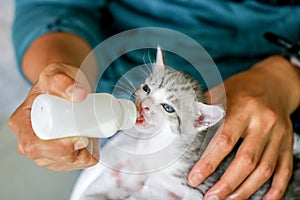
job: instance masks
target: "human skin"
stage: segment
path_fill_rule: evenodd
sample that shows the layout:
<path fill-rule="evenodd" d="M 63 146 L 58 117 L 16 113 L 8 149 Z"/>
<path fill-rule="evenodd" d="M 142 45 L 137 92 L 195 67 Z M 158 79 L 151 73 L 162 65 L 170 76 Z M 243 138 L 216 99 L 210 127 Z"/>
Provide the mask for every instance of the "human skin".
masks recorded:
<path fill-rule="evenodd" d="M 280 199 L 284 193 L 292 173 L 293 157 L 293 133 L 290 115 L 299 105 L 300 101 L 300 69 L 294 66 L 281 56 L 272 56 L 258 63 L 249 70 L 235 75 L 224 82 L 226 93 L 226 103 L 218 101 L 210 103 L 221 103 L 226 107 L 227 111 L 226 117 L 223 126 L 216 134 L 209 145 L 201 159 L 195 164 L 189 175 L 189 182 L 191 186 L 196 186 L 203 182 L 216 168 L 222 160 L 233 148 L 240 138 L 244 139 L 234 159 L 222 177 L 205 195 L 205 199 L 226 199 L 247 199 L 253 193 L 274 174 L 271 188 L 263 199 Z M 209 91 L 216 95 L 221 94 L 218 86 Z"/>
<path fill-rule="evenodd" d="M 232 149 L 240 137 L 244 139 L 235 159 L 220 181 L 207 192 L 205 198 L 215 194 L 220 200 L 229 196 L 238 199 L 245 199 L 253 193 L 275 172 L 273 184 L 265 199 L 278 199 L 282 196 L 292 172 L 292 129 L 289 115 L 299 106 L 300 98 L 300 71 L 280 56 L 273 56 L 259 63 L 249 70 L 233 76 L 225 81 L 226 95 L 226 103 L 217 101 L 212 103 L 223 103 L 227 111 L 225 122 L 205 152 L 203 158 L 196 163 L 189 176 L 190 185 L 196 186 L 212 173 L 221 161 Z M 70 100 L 80 101 L 84 99 L 88 90 L 84 83 L 78 83 L 74 94 L 72 88 L 77 71 L 76 68 L 90 51 L 90 47 L 79 37 L 66 33 L 50 33 L 37 39 L 30 47 L 23 58 L 22 67 L 25 75 L 34 84 L 23 104 L 14 112 L 9 121 L 10 126 L 17 136 L 19 152 L 35 161 L 37 165 L 60 171 L 70 170 L 89 167 L 97 163 L 99 155 L 95 155 L 86 149 L 88 139 L 75 137 L 49 141 L 43 141 L 37 138 L 31 128 L 30 115 L 30 108 L 35 97 L 41 93 L 48 93 L 57 95 Z M 208 92 L 220 94 L 217 87 Z M 96 141 L 89 141 L 90 145 Z M 194 173 L 198 174 L 193 178 Z"/>
<path fill-rule="evenodd" d="M 81 101 L 85 98 L 90 89 L 88 81 L 83 78 L 80 80 L 76 79 L 80 71 L 78 69 L 83 60 L 91 50 L 90 46 L 80 38 L 74 35 L 67 33 L 52 33 L 42 36 L 33 42 L 26 52 L 22 61 L 22 69 L 25 75 L 33 84 L 32 88 L 24 101 L 11 116 L 9 120 L 9 125 L 17 137 L 18 151 L 23 155 L 35 161 L 38 166 L 42 166 L 57 171 L 65 171 L 86 168 L 96 164 L 99 159 L 99 145 L 97 139 L 88 139 L 85 137 L 74 137 L 45 141 L 37 138 L 31 127 L 30 114 L 32 104 L 36 96 L 43 93 L 59 96 L 68 100 Z M 81 71 L 81 77 L 85 77 Z"/>

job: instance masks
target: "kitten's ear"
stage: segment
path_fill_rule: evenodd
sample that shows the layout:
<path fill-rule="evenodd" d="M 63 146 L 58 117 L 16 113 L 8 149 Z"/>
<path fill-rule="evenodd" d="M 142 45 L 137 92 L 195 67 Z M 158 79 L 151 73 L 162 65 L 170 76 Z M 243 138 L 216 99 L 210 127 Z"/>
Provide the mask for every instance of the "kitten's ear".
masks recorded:
<path fill-rule="evenodd" d="M 165 70 L 166 66 L 165 65 L 165 61 L 163 52 L 161 48 L 160 47 L 159 45 L 157 48 L 156 61 L 154 65 L 153 66 L 153 72 L 158 71 Z"/>
<path fill-rule="evenodd" d="M 200 131 L 204 130 L 216 124 L 221 120 L 222 120 L 225 115 L 225 111 L 224 110 L 221 106 L 215 105 L 209 105 L 198 102 L 198 112 L 199 110 L 198 120 L 196 120 L 195 127 Z"/>

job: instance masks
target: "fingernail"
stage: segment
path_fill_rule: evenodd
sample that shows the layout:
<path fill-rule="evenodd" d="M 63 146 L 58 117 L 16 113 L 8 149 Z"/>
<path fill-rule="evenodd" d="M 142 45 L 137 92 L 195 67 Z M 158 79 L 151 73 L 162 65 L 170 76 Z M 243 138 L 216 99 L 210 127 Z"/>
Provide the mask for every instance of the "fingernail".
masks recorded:
<path fill-rule="evenodd" d="M 208 196 L 206 200 L 219 200 L 218 196 L 214 195 L 209 195 L 211 196 Z"/>
<path fill-rule="evenodd" d="M 81 149 L 86 148 L 88 146 L 89 142 L 87 137 L 79 137 L 79 139 L 74 145 L 74 149 L 75 151 Z"/>
<path fill-rule="evenodd" d="M 194 173 L 189 181 L 189 184 L 194 187 L 195 187 L 200 183 L 203 181 L 203 176 L 199 173 Z"/>
<path fill-rule="evenodd" d="M 66 95 L 73 101 L 77 102 L 81 101 L 85 99 L 87 94 L 87 90 L 85 90 L 85 89 L 78 86 L 72 85 L 70 85 L 65 91 Z"/>
<path fill-rule="evenodd" d="M 229 200 L 238 199 L 236 197 L 238 196 L 235 194 L 233 194 L 229 196 L 224 200 Z"/>

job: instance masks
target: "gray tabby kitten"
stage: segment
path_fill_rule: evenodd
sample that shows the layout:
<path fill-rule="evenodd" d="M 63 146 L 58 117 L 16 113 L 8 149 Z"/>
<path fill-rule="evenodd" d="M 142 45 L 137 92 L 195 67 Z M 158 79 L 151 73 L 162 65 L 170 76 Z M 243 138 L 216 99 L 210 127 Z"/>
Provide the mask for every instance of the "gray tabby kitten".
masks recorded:
<path fill-rule="evenodd" d="M 177 200 L 182 199 L 186 200 L 203 199 L 204 194 L 219 180 L 234 157 L 234 152 L 227 156 L 215 172 L 202 184 L 197 188 L 190 187 L 187 182 L 188 173 L 196 162 L 200 159 L 208 131 L 215 130 L 225 114 L 224 110 L 218 105 L 206 105 L 202 90 L 198 82 L 188 75 L 168 68 L 165 64 L 162 51 L 158 47 L 156 61 L 153 65 L 151 74 L 135 92 L 137 109 L 139 113 L 135 128 L 124 134 L 120 133 L 101 149 L 101 158 L 104 164 L 109 162 L 109 166 L 99 165 L 83 173 L 81 179 L 92 175 L 96 178 L 87 186 L 84 194 L 72 199 L 106 199 L 153 200 Z M 299 162 L 295 166 L 295 172 L 284 199 L 300 199 Z M 270 187 L 270 180 L 253 195 L 249 199 L 261 199 Z"/>

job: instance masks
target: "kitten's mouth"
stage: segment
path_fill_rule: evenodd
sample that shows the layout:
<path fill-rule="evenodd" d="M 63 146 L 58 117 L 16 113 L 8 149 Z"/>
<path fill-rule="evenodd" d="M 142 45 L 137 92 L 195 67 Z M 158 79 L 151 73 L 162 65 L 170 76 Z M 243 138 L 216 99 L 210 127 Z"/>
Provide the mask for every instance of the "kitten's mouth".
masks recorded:
<path fill-rule="evenodd" d="M 139 115 L 136 120 L 136 125 L 142 126 L 144 128 L 148 127 L 150 124 L 146 118 L 144 116 L 142 112 L 138 113 Z"/>
<path fill-rule="evenodd" d="M 136 119 L 136 124 L 140 124 L 144 123 L 145 119 L 143 115 L 139 114 L 141 115 Z"/>
<path fill-rule="evenodd" d="M 140 125 L 145 123 L 145 119 L 143 115 L 144 114 L 139 113 L 139 115 L 137 119 L 136 120 L 136 124 Z"/>

